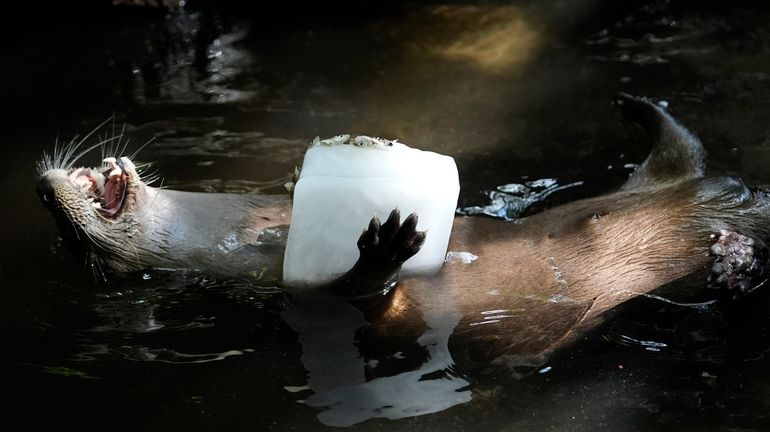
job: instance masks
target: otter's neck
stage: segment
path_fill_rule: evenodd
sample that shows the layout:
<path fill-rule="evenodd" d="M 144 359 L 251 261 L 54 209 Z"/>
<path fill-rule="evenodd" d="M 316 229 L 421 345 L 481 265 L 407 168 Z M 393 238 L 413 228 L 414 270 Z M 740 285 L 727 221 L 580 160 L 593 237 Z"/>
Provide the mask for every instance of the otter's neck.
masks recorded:
<path fill-rule="evenodd" d="M 147 245 L 144 266 L 203 269 L 228 277 L 243 277 L 261 279 L 280 280 L 283 256 L 288 225 L 290 220 L 291 204 L 288 197 L 250 194 L 201 193 L 167 190 L 145 187 L 133 216 L 138 227 L 136 243 Z"/>

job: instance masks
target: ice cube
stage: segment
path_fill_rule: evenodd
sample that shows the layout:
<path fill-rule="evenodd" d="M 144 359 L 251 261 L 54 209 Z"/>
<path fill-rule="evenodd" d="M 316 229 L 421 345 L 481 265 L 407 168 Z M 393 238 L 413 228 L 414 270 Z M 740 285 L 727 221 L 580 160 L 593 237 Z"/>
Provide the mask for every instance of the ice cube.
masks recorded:
<path fill-rule="evenodd" d="M 332 139 L 320 141 L 316 139 L 306 153 L 299 179 L 295 185 L 292 218 L 284 261 L 283 276 L 285 285 L 296 287 L 312 287 L 332 280 L 347 271 L 358 259 L 357 240 L 374 215 L 384 222 L 393 208 L 399 209 L 403 218 L 415 211 L 419 218 L 417 230 L 428 230 L 425 242 L 421 250 L 403 265 L 402 274 L 431 274 L 436 272 L 444 262 L 459 192 L 458 172 L 453 158 L 435 153 L 414 149 L 397 142 L 362 136 L 353 139 L 351 144 Z"/>

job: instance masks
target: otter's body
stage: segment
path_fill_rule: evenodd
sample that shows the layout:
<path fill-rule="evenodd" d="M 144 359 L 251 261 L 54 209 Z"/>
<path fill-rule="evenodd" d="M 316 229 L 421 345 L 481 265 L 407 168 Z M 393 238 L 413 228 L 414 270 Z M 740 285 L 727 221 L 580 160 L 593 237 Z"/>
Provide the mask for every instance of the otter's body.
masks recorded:
<path fill-rule="evenodd" d="M 567 204 L 513 223 L 496 220 L 465 217 L 456 219 L 449 248 L 453 251 L 468 251 L 479 257 L 471 263 L 448 263 L 435 278 L 401 280 L 383 314 L 373 320 L 380 334 L 398 333 L 410 326 L 423 326 L 413 318 L 420 315 L 430 324 L 458 314 L 462 317 L 451 335 L 457 349 L 465 351 L 471 360 L 526 364 L 539 364 L 547 354 L 573 341 L 606 320 L 609 311 L 625 301 L 676 281 L 689 280 L 695 286 L 705 287 L 715 257 L 710 254 L 715 232 L 740 229 L 744 234 L 764 238 L 768 237 L 768 225 L 757 227 L 744 221 L 763 219 L 770 224 L 770 208 L 766 202 L 758 206 L 753 193 L 735 178 L 696 178 L 653 191 L 617 193 Z"/>
<path fill-rule="evenodd" d="M 418 251 L 425 234 L 415 232 L 416 220 L 411 216 L 400 226 L 397 211 L 382 226 L 375 220 L 360 239 L 361 259 L 330 288 L 361 307 L 371 324 L 366 330 L 380 337 L 417 339 L 429 328 L 444 328 L 446 322 L 458 322 L 451 332 L 450 347 L 471 360 L 516 365 L 537 364 L 551 351 L 566 345 L 601 323 L 612 309 L 627 300 L 677 281 L 690 290 L 705 286 L 710 273 L 724 289 L 750 290 L 767 276 L 766 244 L 770 239 L 770 193 L 750 189 L 738 179 L 728 177 L 704 177 L 704 152 L 699 140 L 660 107 L 645 99 L 623 96 L 617 102 L 623 114 L 645 127 L 654 138 L 651 154 L 619 192 L 567 204 L 515 222 L 508 222 L 480 217 L 456 217 L 448 249 L 473 253 L 479 258 L 468 264 L 448 262 L 436 277 L 402 279 L 394 290 L 392 283 L 403 261 Z M 68 228 L 93 256 L 113 269 L 124 271 L 147 267 L 190 268 L 230 277 L 279 276 L 283 253 L 282 227 L 290 221 L 288 199 L 243 195 L 190 193 L 152 189 L 140 182 L 131 162 L 124 158 L 121 165 L 112 164 L 103 171 L 48 170 L 42 176 L 39 194 L 52 210 L 64 233 Z M 96 212 L 85 203 L 78 207 L 69 203 L 74 183 L 104 207 Z M 103 191 L 124 191 L 115 185 L 120 180 L 127 185 L 121 207 L 109 203 Z"/>

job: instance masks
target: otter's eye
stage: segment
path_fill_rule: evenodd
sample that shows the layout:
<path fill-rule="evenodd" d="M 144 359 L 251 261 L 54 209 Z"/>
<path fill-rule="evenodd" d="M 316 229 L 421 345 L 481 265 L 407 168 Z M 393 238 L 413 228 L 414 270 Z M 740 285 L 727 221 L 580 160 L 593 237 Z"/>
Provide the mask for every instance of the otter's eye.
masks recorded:
<path fill-rule="evenodd" d="M 50 184 L 45 181 L 41 181 L 37 186 L 36 190 L 39 197 L 43 203 L 43 204 L 47 206 L 51 206 L 54 202 L 54 192 Z"/>

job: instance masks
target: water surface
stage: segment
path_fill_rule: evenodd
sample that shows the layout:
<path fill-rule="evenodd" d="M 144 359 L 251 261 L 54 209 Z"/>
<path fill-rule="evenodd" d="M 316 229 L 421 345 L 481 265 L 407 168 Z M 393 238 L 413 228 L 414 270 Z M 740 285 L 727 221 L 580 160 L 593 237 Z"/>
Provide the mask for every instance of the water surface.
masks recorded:
<path fill-rule="evenodd" d="M 27 5 L 3 32 L 6 55 L 2 73 L 6 111 L 0 123 L 5 162 L 0 181 L 3 202 L 0 261 L 0 301 L 7 396 L 6 419 L 32 430 L 52 430 L 65 424 L 94 430 L 323 430 L 350 424 L 361 430 L 768 430 L 770 401 L 768 293 L 730 304 L 678 305 L 647 297 L 631 302 L 617 318 L 522 379 L 501 368 L 478 374 L 456 369 L 437 334 L 423 335 L 433 348 L 429 356 L 393 346 L 374 363 L 363 361 L 353 340 L 362 317 L 342 303 L 320 308 L 289 307 L 276 288 L 214 280 L 201 274 L 156 271 L 96 278 L 70 259 L 57 236 L 55 225 L 35 196 L 33 164 L 44 148 L 83 133 L 113 114 L 134 149 L 153 139 L 138 158 L 153 162 L 164 186 L 195 191 L 280 193 L 311 138 L 347 132 L 396 138 L 413 146 L 455 156 L 462 179 L 461 207 L 488 205 L 490 192 L 513 191 L 536 180 L 554 179 L 557 185 L 574 185 L 527 202 L 524 213 L 616 189 L 647 152 L 644 134 L 618 116 L 609 102 L 619 90 L 667 101 L 670 109 L 704 140 L 712 173 L 738 175 L 750 183 L 770 184 L 767 120 L 770 110 L 770 10 L 737 2 L 654 1 L 641 4 L 586 0 L 574 2 L 410 3 L 299 8 L 289 3 L 271 11 L 257 6 L 189 2 L 184 8 L 74 7 Z M 368 397 L 397 392 L 378 407 Z"/>

